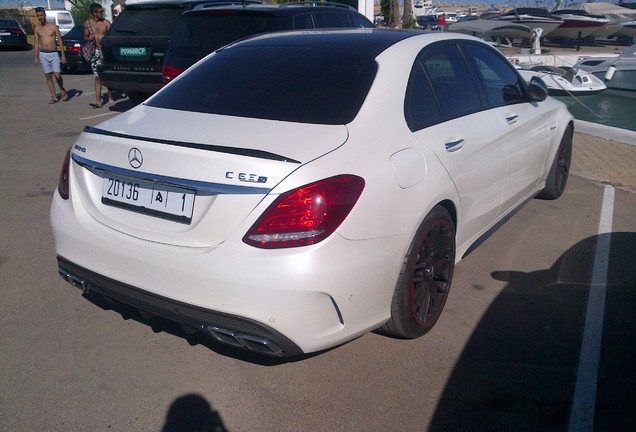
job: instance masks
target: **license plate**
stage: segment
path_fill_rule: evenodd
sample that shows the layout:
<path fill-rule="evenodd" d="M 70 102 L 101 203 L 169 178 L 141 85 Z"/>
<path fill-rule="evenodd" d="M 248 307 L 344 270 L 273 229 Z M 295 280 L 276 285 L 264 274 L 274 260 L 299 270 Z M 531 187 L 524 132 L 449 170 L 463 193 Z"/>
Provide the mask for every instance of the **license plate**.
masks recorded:
<path fill-rule="evenodd" d="M 102 203 L 108 205 L 179 222 L 190 224 L 192 217 L 195 194 L 193 190 L 109 174 L 103 178 Z"/>
<path fill-rule="evenodd" d="M 9 32 L 0 32 L 0 36 L 9 36 L 12 34 Z"/>
<path fill-rule="evenodd" d="M 145 47 L 120 47 L 119 51 L 120 55 L 120 56 L 127 57 L 143 57 L 147 55 L 147 48 Z"/>

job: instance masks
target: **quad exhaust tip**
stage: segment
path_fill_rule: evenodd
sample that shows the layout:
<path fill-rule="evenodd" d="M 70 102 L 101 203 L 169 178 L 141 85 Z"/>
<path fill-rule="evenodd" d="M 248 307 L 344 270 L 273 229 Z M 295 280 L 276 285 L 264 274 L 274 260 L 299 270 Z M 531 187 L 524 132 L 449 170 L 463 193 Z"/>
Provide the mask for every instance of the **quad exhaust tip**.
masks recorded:
<path fill-rule="evenodd" d="M 229 330 L 220 328 L 209 324 L 205 329 L 208 334 L 221 343 L 239 348 L 245 349 L 258 352 L 262 354 L 278 356 L 283 355 L 283 350 L 275 344 L 264 338 L 236 332 Z"/>

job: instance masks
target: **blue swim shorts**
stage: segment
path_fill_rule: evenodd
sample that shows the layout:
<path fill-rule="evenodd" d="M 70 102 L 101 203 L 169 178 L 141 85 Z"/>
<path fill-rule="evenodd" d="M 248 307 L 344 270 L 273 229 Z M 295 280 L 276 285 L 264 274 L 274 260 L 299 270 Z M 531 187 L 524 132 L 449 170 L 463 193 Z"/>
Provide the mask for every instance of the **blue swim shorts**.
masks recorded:
<path fill-rule="evenodd" d="M 61 64 L 60 57 L 57 51 L 40 51 L 39 56 L 39 61 L 45 74 L 56 73 L 61 73 Z"/>

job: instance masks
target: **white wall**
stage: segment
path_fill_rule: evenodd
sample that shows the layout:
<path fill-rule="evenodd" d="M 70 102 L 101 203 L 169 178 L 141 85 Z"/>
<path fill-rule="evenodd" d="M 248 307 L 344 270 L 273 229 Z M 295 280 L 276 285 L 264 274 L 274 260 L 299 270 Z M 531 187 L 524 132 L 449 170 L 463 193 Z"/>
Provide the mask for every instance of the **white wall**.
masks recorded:
<path fill-rule="evenodd" d="M 358 11 L 364 15 L 372 22 L 374 22 L 374 0 L 359 0 L 359 2 Z"/>

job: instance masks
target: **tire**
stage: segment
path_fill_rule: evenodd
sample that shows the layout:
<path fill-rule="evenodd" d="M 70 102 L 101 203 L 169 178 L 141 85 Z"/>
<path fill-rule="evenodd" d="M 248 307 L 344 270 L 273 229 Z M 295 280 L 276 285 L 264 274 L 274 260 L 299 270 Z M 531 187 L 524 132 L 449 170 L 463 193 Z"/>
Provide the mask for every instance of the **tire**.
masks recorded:
<path fill-rule="evenodd" d="M 565 189 L 569 174 L 572 152 L 573 131 L 571 127 L 568 127 L 563 136 L 551 167 L 548 175 L 544 189 L 536 197 L 540 199 L 551 200 L 559 198 Z"/>
<path fill-rule="evenodd" d="M 391 317 L 378 332 L 391 336 L 406 339 L 414 339 L 427 333 L 436 323 L 444 307 L 451 285 L 455 262 L 455 226 L 447 210 L 441 206 L 436 206 L 426 217 L 417 232 L 405 257 L 400 275 L 397 282 L 391 306 Z"/>

